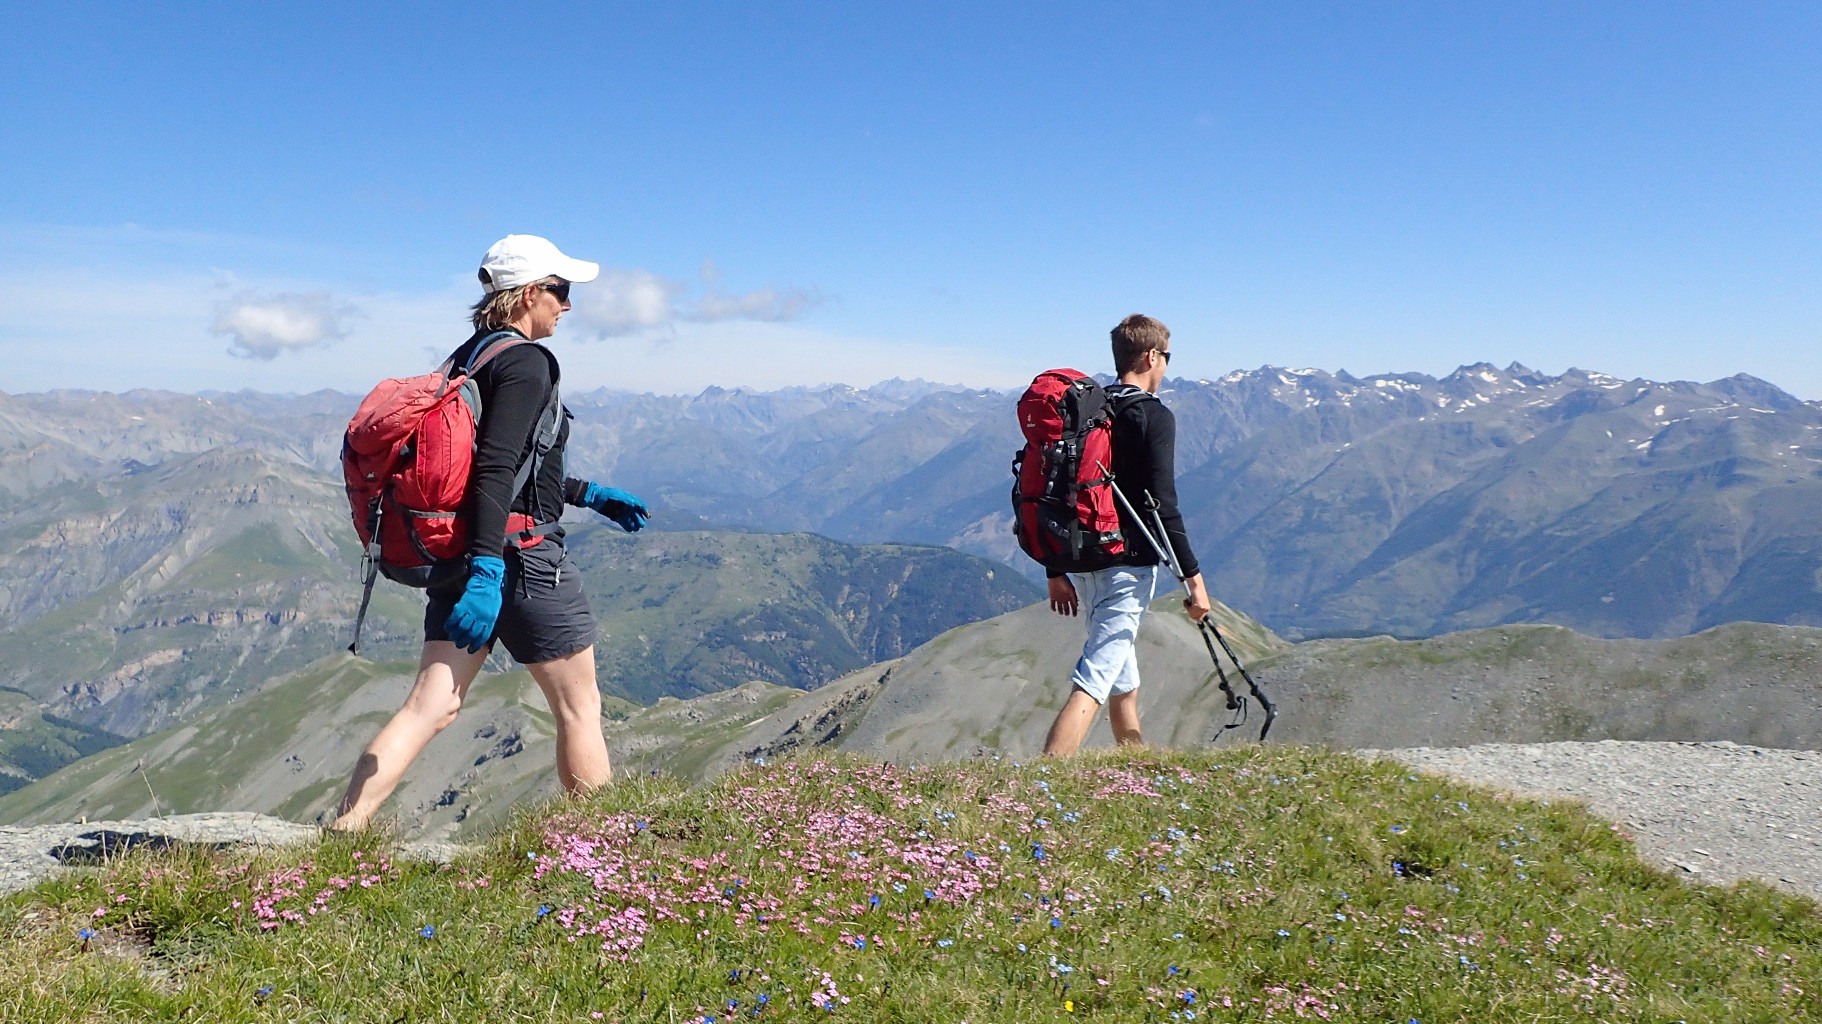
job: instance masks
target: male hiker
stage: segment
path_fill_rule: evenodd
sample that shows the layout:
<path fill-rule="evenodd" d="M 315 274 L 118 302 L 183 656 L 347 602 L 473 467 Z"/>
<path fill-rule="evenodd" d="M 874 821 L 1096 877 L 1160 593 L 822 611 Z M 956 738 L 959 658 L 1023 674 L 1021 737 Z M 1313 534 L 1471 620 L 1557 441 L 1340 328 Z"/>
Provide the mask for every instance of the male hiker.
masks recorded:
<path fill-rule="evenodd" d="M 1145 533 L 1121 510 L 1120 519 L 1127 550 L 1115 565 L 1093 572 L 1066 574 L 1053 571 L 1048 580 L 1049 604 L 1058 614 L 1074 616 L 1082 604 L 1088 608 L 1088 638 L 1071 677 L 1072 692 L 1048 733 L 1044 753 L 1055 756 L 1072 756 L 1086 736 L 1102 703 L 1106 704 L 1115 741 L 1122 746 L 1142 744 L 1137 695 L 1140 680 L 1136 656 L 1136 639 L 1141 618 L 1154 593 L 1161 558 L 1145 541 Z M 1185 577 L 1188 595 L 1183 604 L 1192 619 L 1199 620 L 1210 611 L 1210 602 L 1177 507 L 1174 467 L 1175 419 L 1156 396 L 1170 360 L 1169 330 L 1157 319 L 1134 313 L 1111 331 L 1113 359 L 1119 382 L 1106 390 L 1113 414 L 1111 467 L 1117 487 L 1143 514 L 1147 497 L 1157 502 L 1166 534 Z"/>

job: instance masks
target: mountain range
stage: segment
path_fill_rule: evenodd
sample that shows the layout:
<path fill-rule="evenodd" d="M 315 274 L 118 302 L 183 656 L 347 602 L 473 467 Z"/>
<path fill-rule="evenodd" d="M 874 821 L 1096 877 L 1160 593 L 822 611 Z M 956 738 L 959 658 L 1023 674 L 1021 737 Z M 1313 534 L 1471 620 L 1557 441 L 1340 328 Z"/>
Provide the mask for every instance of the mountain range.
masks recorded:
<path fill-rule="evenodd" d="M 1502 624 L 1552 623 L 1596 637 L 1673 638 L 1734 621 L 1822 625 L 1822 525 L 1808 512 L 1822 497 L 1822 409 L 1751 377 L 1668 383 L 1475 364 L 1441 378 L 1264 368 L 1209 380 L 1169 379 L 1161 395 L 1177 414 L 1179 491 L 1212 592 L 1288 639 L 1383 634 L 1416 637 Z M 693 397 L 575 393 L 571 471 L 640 492 L 656 508 L 652 531 L 626 538 L 577 513 L 570 539 L 602 624 L 599 679 L 605 692 L 639 704 L 735 689 L 753 681 L 808 688 L 905 652 L 945 630 L 1030 601 L 1036 568 L 1017 552 L 1009 531 L 1009 458 L 1019 443 L 1007 393 L 894 380 L 872 388 L 709 389 Z M 333 392 L 291 396 L 141 392 L 0 395 L 0 685 L 30 704 L 0 715 L 0 789 L 106 744 L 166 730 L 296 672 L 346 644 L 358 560 L 336 471 L 340 432 L 357 399 Z M 368 653 L 384 662 L 416 650 L 421 596 L 383 584 L 369 624 Z"/>
<path fill-rule="evenodd" d="M 1746 375 L 1706 383 L 1629 380 L 1574 369 L 1559 375 L 1477 363 L 1440 378 L 1411 373 L 1366 376 L 1266 367 L 1209 380 L 1169 379 L 1161 394 L 1179 419 L 1178 472 L 1186 518 L 1213 591 L 1290 637 L 1376 633 L 1417 636 L 1503 623 L 1550 622 L 1598 636 L 1669 637 L 1736 620 L 1822 624 L 1822 526 L 1805 513 L 1822 495 L 1822 408 Z M 658 507 L 653 527 L 816 533 L 851 543 L 898 542 L 950 546 L 1032 573 L 1010 537 L 1009 458 L 1019 443 L 1008 393 L 897 381 L 870 388 L 716 389 L 687 397 L 588 392 L 567 398 L 576 415 L 570 469 L 635 491 Z M 327 392 L 289 398 L 250 394 L 187 396 L 148 392 L 108 395 L 61 393 L 0 398 L 0 516 L 52 485 L 101 479 L 225 445 L 330 474 L 353 397 Z"/>

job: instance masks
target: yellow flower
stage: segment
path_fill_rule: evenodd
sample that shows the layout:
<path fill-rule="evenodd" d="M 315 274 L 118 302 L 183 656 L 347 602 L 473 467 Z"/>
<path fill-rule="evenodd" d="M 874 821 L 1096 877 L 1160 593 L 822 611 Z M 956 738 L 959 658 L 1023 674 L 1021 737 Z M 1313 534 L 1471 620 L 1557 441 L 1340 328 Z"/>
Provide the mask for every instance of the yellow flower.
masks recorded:
<path fill-rule="evenodd" d="M 1065 1000 L 1064 1005 L 1065 1012 L 1073 1012 L 1074 1008 L 1073 1000 Z"/>

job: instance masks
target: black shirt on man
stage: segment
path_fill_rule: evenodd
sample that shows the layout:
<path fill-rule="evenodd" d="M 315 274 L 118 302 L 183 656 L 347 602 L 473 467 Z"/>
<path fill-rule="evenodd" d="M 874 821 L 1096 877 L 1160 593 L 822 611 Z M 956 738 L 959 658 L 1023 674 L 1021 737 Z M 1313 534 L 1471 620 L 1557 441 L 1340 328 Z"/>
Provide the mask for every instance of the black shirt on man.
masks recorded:
<path fill-rule="evenodd" d="M 1106 389 L 1114 414 L 1112 437 L 1112 469 L 1116 485 L 1146 518 L 1145 530 L 1156 530 L 1147 510 L 1147 496 L 1156 501 L 1168 540 L 1185 578 L 1199 572 L 1199 563 L 1191 547 L 1178 506 L 1174 468 L 1176 426 L 1174 414 L 1153 395 L 1130 383 L 1116 383 Z M 1161 564 L 1160 557 L 1145 540 L 1146 533 L 1138 529 L 1122 507 L 1120 511 L 1121 528 L 1128 552 L 1119 564 L 1148 566 Z"/>

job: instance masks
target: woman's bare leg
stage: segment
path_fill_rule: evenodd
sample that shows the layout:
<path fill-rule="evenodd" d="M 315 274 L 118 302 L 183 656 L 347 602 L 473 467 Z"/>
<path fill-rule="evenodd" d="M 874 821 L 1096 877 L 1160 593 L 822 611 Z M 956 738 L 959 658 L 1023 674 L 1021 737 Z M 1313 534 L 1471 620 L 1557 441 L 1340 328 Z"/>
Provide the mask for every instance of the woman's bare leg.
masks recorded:
<path fill-rule="evenodd" d="M 559 780 L 565 792 L 577 796 L 611 781 L 611 767 L 601 721 L 601 701 L 596 682 L 593 645 L 572 655 L 526 667 L 545 695 L 556 724 L 556 763 Z"/>
<path fill-rule="evenodd" d="M 470 686 L 485 660 L 488 651 L 470 653 L 447 641 L 426 641 L 414 687 L 402 707 L 361 754 L 331 829 L 356 830 L 365 827 L 402 778 L 404 772 L 436 734 L 454 722 Z"/>

